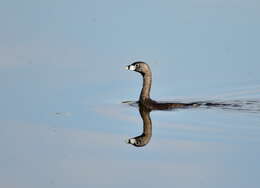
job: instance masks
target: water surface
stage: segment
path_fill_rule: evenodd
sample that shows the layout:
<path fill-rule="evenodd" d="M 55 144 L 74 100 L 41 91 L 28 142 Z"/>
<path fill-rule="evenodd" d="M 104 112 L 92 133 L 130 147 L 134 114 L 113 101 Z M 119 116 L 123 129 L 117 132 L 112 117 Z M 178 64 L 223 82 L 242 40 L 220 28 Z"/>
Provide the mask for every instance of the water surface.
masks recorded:
<path fill-rule="evenodd" d="M 53 1 L 47 0 L 41 2 L 25 1 L 8 1 L 1 3 L 0 10 L 1 29 L 0 34 L 0 145 L 0 187 L 49 188 L 93 187 L 97 188 L 138 187 L 219 188 L 258 188 L 260 184 L 259 164 L 260 152 L 260 115 L 259 110 L 260 90 L 259 61 L 260 27 L 259 20 L 260 6 L 256 0 L 242 1 L 191 1 L 116 1 Z M 125 143 L 126 139 L 140 135 L 143 130 L 143 121 L 137 108 L 121 102 L 138 100 L 142 79 L 138 74 L 124 70 L 124 66 L 138 60 L 145 61 L 152 67 L 153 75 L 152 99 L 163 101 L 193 101 L 203 100 L 227 102 L 235 105 L 228 108 L 202 108 L 180 109 L 169 111 L 152 111 L 150 115 L 152 122 L 152 137 L 144 147 L 136 147 Z"/>

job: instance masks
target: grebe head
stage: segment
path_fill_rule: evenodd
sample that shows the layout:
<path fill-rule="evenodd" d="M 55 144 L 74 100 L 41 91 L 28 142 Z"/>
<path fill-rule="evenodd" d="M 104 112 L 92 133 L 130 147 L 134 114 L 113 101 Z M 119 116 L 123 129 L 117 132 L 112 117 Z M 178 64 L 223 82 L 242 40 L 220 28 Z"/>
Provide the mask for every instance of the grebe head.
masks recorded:
<path fill-rule="evenodd" d="M 130 65 L 129 65 L 125 67 L 127 70 L 130 70 L 138 72 L 142 74 L 142 75 L 150 73 L 148 74 L 151 74 L 150 68 L 149 68 L 148 64 L 144 63 L 146 62 L 137 61 L 139 62 L 135 62 Z"/>
<path fill-rule="evenodd" d="M 125 140 L 126 145 L 127 144 L 130 144 L 136 147 L 142 147 L 146 145 L 149 141 L 150 140 L 149 138 L 148 142 L 143 141 L 141 137 L 141 140 L 139 136 L 139 138 L 137 137 L 133 138 L 132 138 Z"/>

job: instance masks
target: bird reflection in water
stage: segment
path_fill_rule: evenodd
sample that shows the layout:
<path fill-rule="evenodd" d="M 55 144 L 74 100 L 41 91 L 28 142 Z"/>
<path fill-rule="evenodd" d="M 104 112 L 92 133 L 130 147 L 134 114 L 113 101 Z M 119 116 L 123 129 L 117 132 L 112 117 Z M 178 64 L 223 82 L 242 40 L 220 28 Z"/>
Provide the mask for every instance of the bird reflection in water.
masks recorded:
<path fill-rule="evenodd" d="M 152 136 L 152 121 L 150 117 L 150 114 L 151 110 L 150 110 L 143 105 L 139 104 L 139 112 L 143 121 L 143 133 L 140 135 L 126 140 L 126 143 L 131 144 L 134 146 L 138 147 L 142 147 L 148 144 Z"/>
<path fill-rule="evenodd" d="M 154 110 L 161 110 L 159 109 L 151 109 L 142 104 L 137 101 L 136 102 L 130 101 L 125 101 L 122 103 L 126 103 L 129 105 L 133 107 L 138 107 L 140 115 L 143 121 L 143 131 L 141 135 L 127 139 L 125 143 L 130 144 L 136 147 L 141 147 L 145 146 L 150 142 L 152 135 L 152 121 L 150 116 L 150 112 Z M 260 100 L 234 100 L 232 101 L 225 101 L 226 103 L 223 102 L 224 105 L 216 105 L 210 106 L 206 105 L 186 107 L 168 109 L 162 111 L 173 111 L 179 109 L 195 109 L 193 108 L 208 109 L 210 108 L 215 109 L 227 110 L 229 111 L 256 114 L 260 114 Z"/>
<path fill-rule="evenodd" d="M 149 143 L 152 136 L 152 121 L 150 117 L 150 112 L 154 110 L 171 111 L 179 109 L 183 109 L 194 108 L 194 106 L 185 106 L 170 108 L 171 109 L 167 108 L 166 109 L 156 108 L 152 109 L 141 103 L 137 101 L 135 102 L 129 101 L 125 101 L 122 103 L 126 103 L 134 107 L 138 107 L 140 115 L 143 121 L 143 132 L 141 135 L 127 139 L 125 143 L 130 144 L 136 147 L 142 147 L 148 144 Z"/>

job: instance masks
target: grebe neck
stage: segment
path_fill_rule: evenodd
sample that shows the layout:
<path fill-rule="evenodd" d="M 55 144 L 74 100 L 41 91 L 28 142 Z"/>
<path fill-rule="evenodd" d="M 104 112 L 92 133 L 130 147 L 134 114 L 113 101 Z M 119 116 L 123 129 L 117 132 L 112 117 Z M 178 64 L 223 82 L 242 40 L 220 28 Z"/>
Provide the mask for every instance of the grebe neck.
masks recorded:
<path fill-rule="evenodd" d="M 144 74 L 143 75 L 143 85 L 139 99 L 140 102 L 141 100 L 141 102 L 146 100 L 149 99 L 150 99 L 150 93 L 152 81 L 152 74 L 150 73 L 146 74 L 148 73 Z"/>

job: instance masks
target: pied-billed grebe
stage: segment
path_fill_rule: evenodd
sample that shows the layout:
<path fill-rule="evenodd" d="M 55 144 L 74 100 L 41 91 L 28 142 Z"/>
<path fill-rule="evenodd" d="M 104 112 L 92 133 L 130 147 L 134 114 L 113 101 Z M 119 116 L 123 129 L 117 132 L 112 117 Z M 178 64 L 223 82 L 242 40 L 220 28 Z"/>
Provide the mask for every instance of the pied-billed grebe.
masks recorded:
<path fill-rule="evenodd" d="M 140 95 L 138 103 L 144 105 L 147 109 L 154 110 L 166 110 L 170 109 L 179 108 L 194 107 L 202 105 L 203 104 L 199 102 L 183 103 L 175 103 L 163 102 L 159 102 L 155 101 L 150 98 L 150 93 L 152 81 L 152 73 L 150 68 L 149 65 L 144 62 L 143 62 L 140 61 L 132 63 L 132 64 L 125 67 L 128 70 L 139 72 L 142 75 L 143 79 L 143 86 Z M 207 103 L 206 105 L 211 105 L 211 103 Z M 204 103 L 203 103 L 204 105 L 206 104 Z"/>

